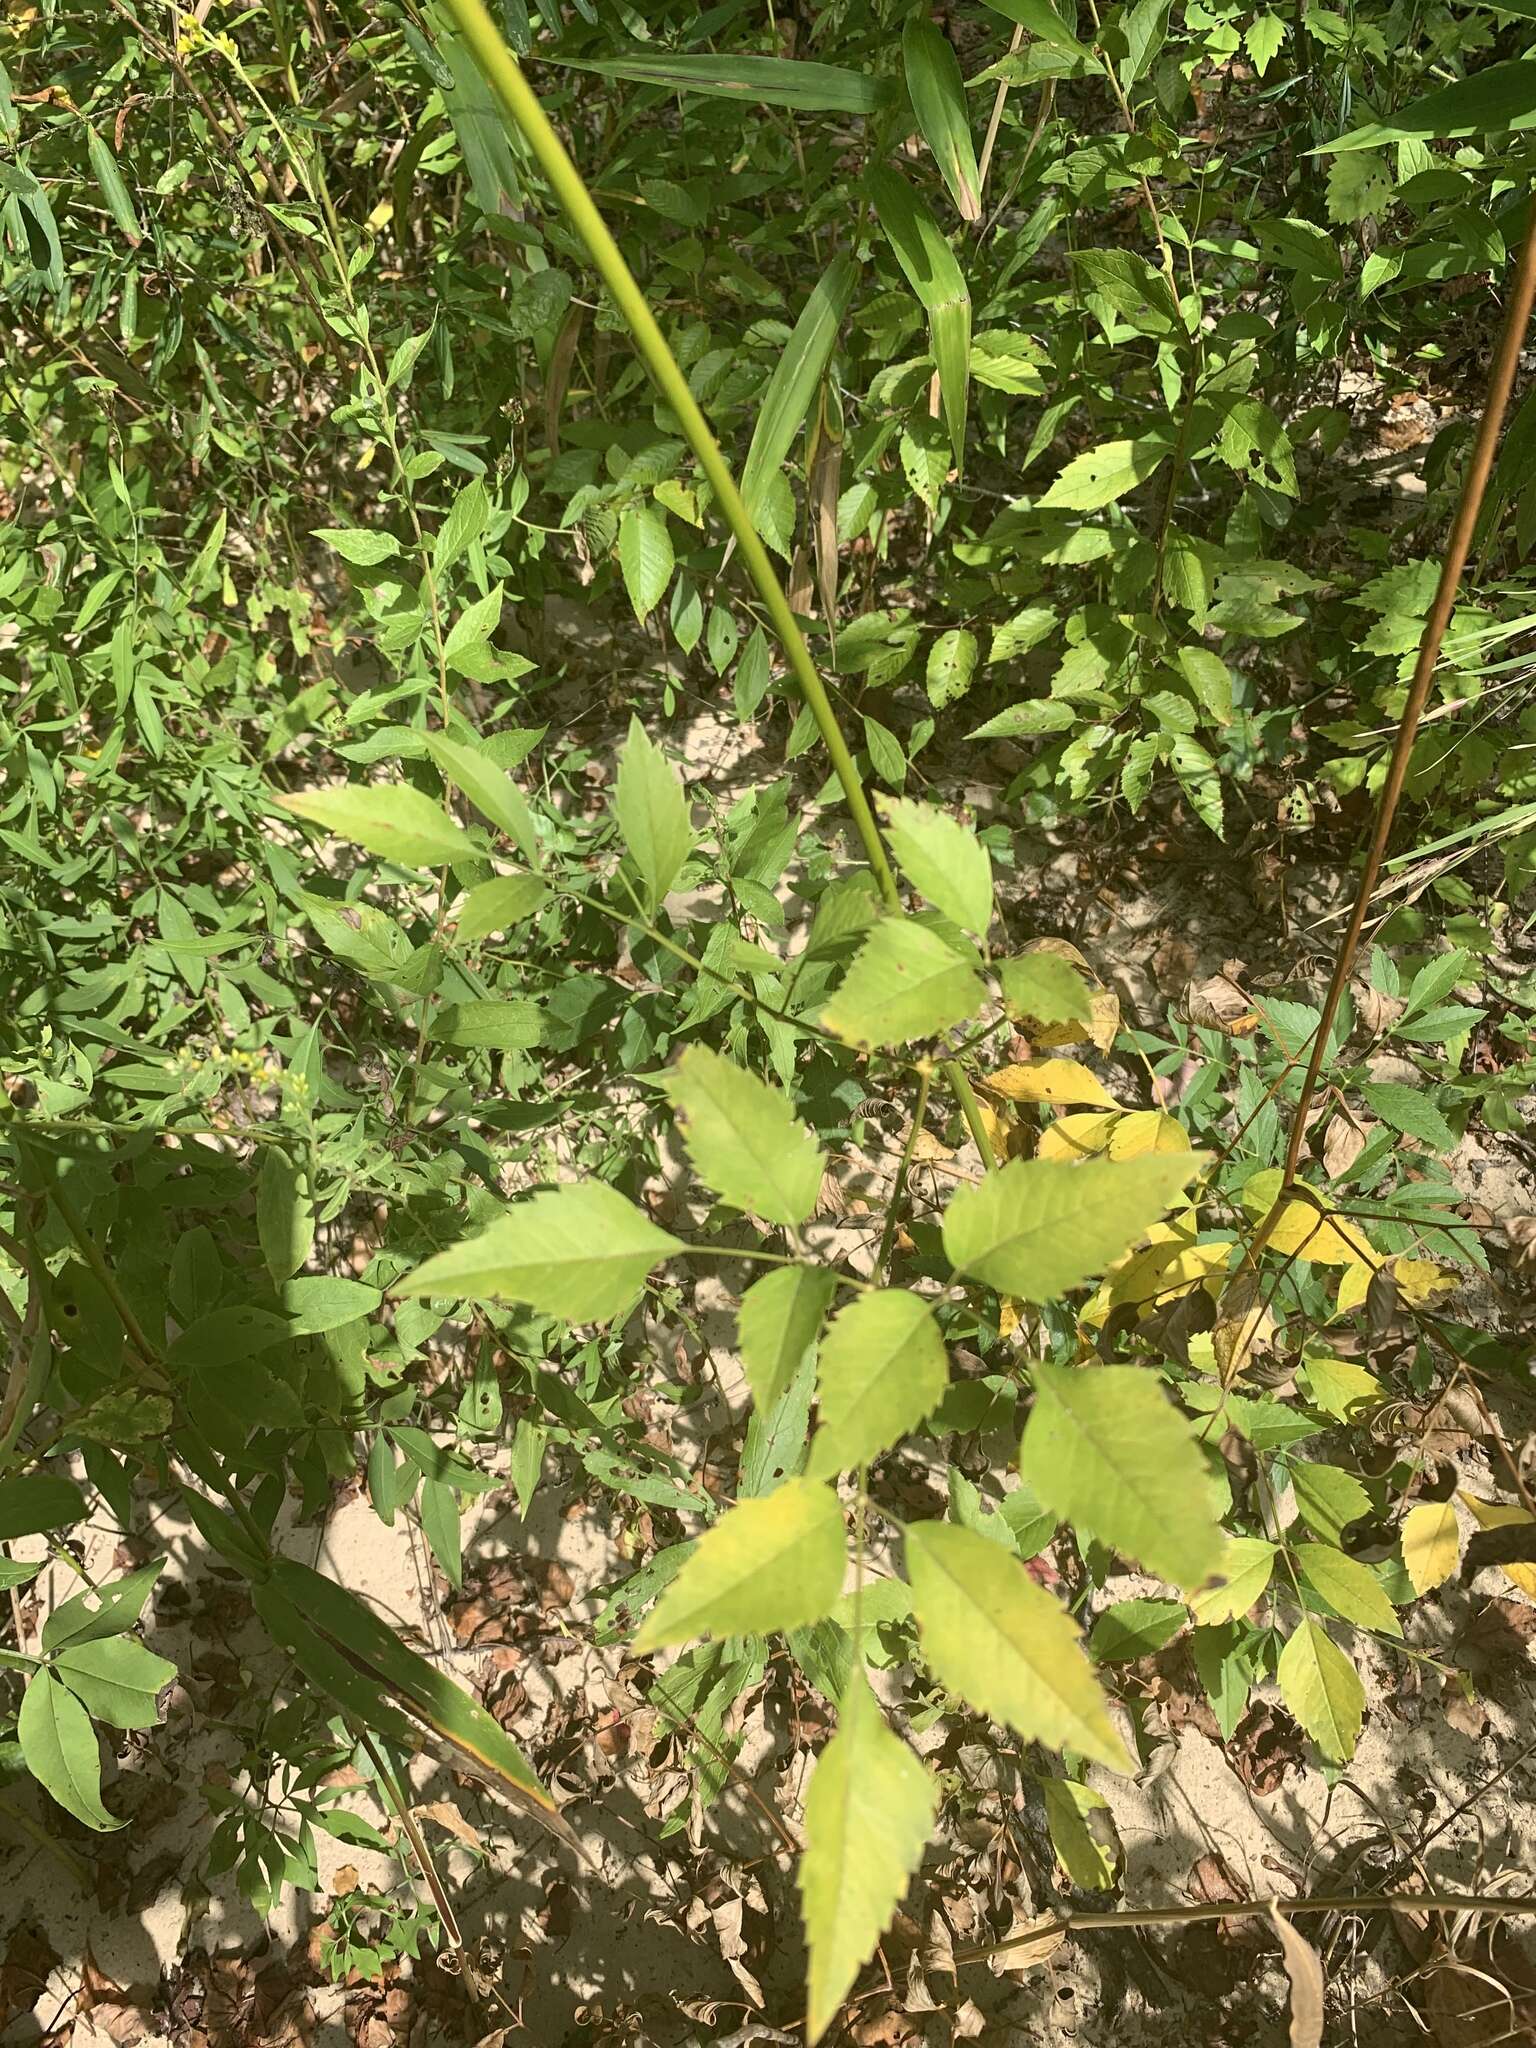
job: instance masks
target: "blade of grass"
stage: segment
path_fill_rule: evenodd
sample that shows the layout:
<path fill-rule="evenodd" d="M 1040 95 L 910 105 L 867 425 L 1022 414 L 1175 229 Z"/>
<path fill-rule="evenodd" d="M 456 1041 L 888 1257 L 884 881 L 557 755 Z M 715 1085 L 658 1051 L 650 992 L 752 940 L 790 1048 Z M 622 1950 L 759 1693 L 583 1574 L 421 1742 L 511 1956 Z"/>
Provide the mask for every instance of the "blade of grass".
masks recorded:
<path fill-rule="evenodd" d="M 966 423 L 971 329 L 971 302 L 968 286 L 953 251 L 923 199 L 895 172 L 884 166 L 873 166 L 864 180 L 873 209 L 906 277 L 927 314 L 931 348 L 938 375 L 946 423 L 957 468 L 962 466 Z"/>
<path fill-rule="evenodd" d="M 914 16 L 903 31 L 903 59 L 908 92 L 922 134 L 933 155 L 962 219 L 972 224 L 981 218 L 981 181 L 968 119 L 963 79 L 955 53 L 947 38 L 928 20 Z"/>
<path fill-rule="evenodd" d="M 838 255 L 818 281 L 800 315 L 771 378 L 760 409 L 742 473 L 741 494 L 749 517 L 756 525 L 770 480 L 776 475 L 808 413 L 831 354 L 857 279 L 857 266 L 846 255 Z"/>

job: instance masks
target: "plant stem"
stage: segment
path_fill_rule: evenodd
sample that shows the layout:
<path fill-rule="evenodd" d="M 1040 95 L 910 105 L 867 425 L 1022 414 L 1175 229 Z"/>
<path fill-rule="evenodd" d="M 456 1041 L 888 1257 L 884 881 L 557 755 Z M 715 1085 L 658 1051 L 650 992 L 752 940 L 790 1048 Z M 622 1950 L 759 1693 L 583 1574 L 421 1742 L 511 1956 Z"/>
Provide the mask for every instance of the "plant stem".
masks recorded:
<path fill-rule="evenodd" d="M 1412 751 L 1475 530 L 1536 296 L 1536 207 L 1532 208 L 1515 274 L 1504 329 L 1489 373 L 1482 415 L 1462 485 L 1461 496 L 1446 546 L 1434 600 L 1426 619 L 1415 668 L 1377 806 L 1374 829 L 1347 928 L 1341 938 L 1289 1132 L 1281 1195 L 1295 1185 L 1307 1120 L 1331 1032 L 1365 924 L 1408 771 Z M 1270 1216 L 1279 1214 L 1279 1200 Z"/>
<path fill-rule="evenodd" d="M 1098 1913 L 1062 1912 L 1027 1933 L 1000 1943 L 955 1952 L 955 1964 L 967 1963 L 1047 1940 L 1055 1935 L 1091 1931 L 1121 1932 L 1154 1926 L 1181 1926 L 1218 1920 L 1268 1916 L 1273 1905 L 1287 1918 L 1305 1914 L 1385 1912 L 1471 1912 L 1487 1917 L 1536 1916 L 1536 1893 L 1505 1900 L 1494 1895 L 1424 1894 L 1330 1896 L 1281 1901 L 1262 1900 Z"/>
<path fill-rule="evenodd" d="M 710 485 L 775 630 L 831 760 L 885 908 L 898 914 L 902 909 L 900 893 L 859 772 L 790 603 L 737 488 L 733 475 L 648 303 L 567 150 L 481 0 L 444 0 L 444 5 L 505 112 L 525 139 L 630 329 L 636 348 L 678 423 Z M 957 1061 L 942 1064 L 987 1170 L 996 1163 L 972 1089 Z"/>
<path fill-rule="evenodd" d="M 783 646 L 789 664 L 826 747 L 884 902 L 893 910 L 901 907 L 896 884 L 863 784 L 795 615 L 711 430 L 642 292 L 576 167 L 481 0 L 444 0 L 444 5 L 502 107 L 525 139 L 628 325 L 640 355 L 678 423 L 706 477 Z"/>

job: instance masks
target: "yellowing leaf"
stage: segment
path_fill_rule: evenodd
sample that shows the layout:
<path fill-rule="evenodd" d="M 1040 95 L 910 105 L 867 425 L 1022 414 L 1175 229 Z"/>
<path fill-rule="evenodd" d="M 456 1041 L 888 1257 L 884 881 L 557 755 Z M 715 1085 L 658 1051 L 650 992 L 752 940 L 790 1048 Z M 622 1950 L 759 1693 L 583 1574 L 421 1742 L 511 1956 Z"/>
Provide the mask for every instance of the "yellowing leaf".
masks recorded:
<path fill-rule="evenodd" d="M 1011 1101 L 1060 1105 L 1086 1104 L 1111 1109 L 1118 1107 L 1101 1082 L 1084 1065 L 1069 1059 L 1045 1058 L 1003 1067 L 984 1077 L 985 1087 Z"/>
<path fill-rule="evenodd" d="M 1154 1372 L 1138 1367 L 1062 1368 L 1042 1362 L 1034 1368 L 1035 1400 L 1024 1433 L 1019 1460 L 1020 1475 L 1046 1508 L 1173 1583 L 1187 1587 L 1200 1586 L 1219 1568 L 1226 1544 L 1210 1507 L 1204 1459 L 1186 1419 L 1172 1406 Z"/>
<path fill-rule="evenodd" d="M 1022 970 L 1038 955 L 1051 955 L 1077 969 L 1088 989 L 1088 1007 L 1086 1021 L 1079 1014 L 1062 1018 L 1049 1016 L 1030 1019 L 1026 1035 L 1037 1052 L 1065 1045 L 1088 1042 L 1106 1055 L 1111 1049 L 1120 1026 L 1119 1000 L 1112 990 L 1094 985 L 1094 973 L 1082 952 L 1068 940 L 1050 936 L 1030 942 L 1014 962 L 1006 963 L 1001 970 L 1005 1002 L 1009 1002 L 1009 970 L 1015 966 Z"/>
<path fill-rule="evenodd" d="M 1226 1271 L 1234 1247 L 1229 1239 L 1207 1244 L 1196 1243 L 1192 1226 L 1165 1232 L 1161 1226 L 1154 1226 L 1151 1242 L 1116 1266 L 1082 1313 L 1082 1321 L 1100 1325 L 1114 1307 L 1129 1303 L 1146 1311 L 1170 1301 Z"/>
<path fill-rule="evenodd" d="M 1332 1218 L 1330 1204 L 1322 1197 L 1311 1193 L 1292 1196 L 1285 1201 L 1266 1239 L 1267 1251 L 1320 1264 L 1374 1267 L 1382 1262 L 1357 1218 Z M 1278 1167 L 1253 1175 L 1242 1189 L 1241 1200 L 1247 1213 L 1262 1225 L 1274 1210 L 1283 1175 Z"/>
<path fill-rule="evenodd" d="M 1363 1686 L 1353 1663 L 1332 1641 L 1320 1621 L 1307 1616 L 1287 1642 L 1278 1661 L 1277 1678 L 1286 1705 L 1326 1758 L 1336 1762 L 1347 1762 L 1354 1752 L 1363 1718 L 1365 1699 Z"/>
<path fill-rule="evenodd" d="M 796 1118 L 786 1094 L 703 1045 L 689 1046 L 664 1083 L 695 1169 L 723 1200 L 768 1222 L 791 1227 L 802 1224 L 814 1209 L 826 1161 L 810 1130 Z"/>
<path fill-rule="evenodd" d="M 919 1865 L 937 1814 L 937 1788 L 912 1751 L 891 1731 L 861 1669 L 855 1670 L 841 1705 L 837 1733 L 818 1759 L 805 1800 L 806 1847 L 797 1872 L 809 1955 L 807 2034 L 811 2048 L 823 2035 L 891 1919 Z"/>
<path fill-rule="evenodd" d="M 1174 1153 L 1191 1151 L 1192 1147 L 1188 1133 L 1176 1119 L 1159 1110 L 1129 1112 L 1118 1119 L 1110 1135 L 1108 1148 L 1111 1159 L 1132 1159 L 1152 1153 Z"/>
<path fill-rule="evenodd" d="M 1246 1616 L 1268 1588 L 1278 1547 L 1258 1538 L 1229 1538 L 1213 1582 L 1190 1595 L 1189 1606 L 1199 1626 L 1214 1626 Z"/>
<path fill-rule="evenodd" d="M 1121 1771 L 1131 1768 L 1126 1752 L 1112 1725 L 1077 1628 L 1063 1607 L 1031 1577 L 1021 1562 L 990 1538 L 955 1524 L 927 1522 L 906 1529 L 906 1557 L 923 1658 L 942 1684 L 981 1712 L 1052 1748 L 1068 1747 Z"/>
<path fill-rule="evenodd" d="M 1485 1501 L 1461 1490 L 1458 1496 L 1484 1530 L 1517 1525 L 1529 1525 L 1536 1519 L 1524 1508 Z M 1536 1564 L 1513 1562 L 1499 1567 L 1514 1586 L 1536 1600 Z"/>
<path fill-rule="evenodd" d="M 1087 1890 L 1103 1891 L 1112 1888 L 1120 1860 L 1117 1847 L 1106 1846 L 1091 1827 L 1089 1815 L 1109 1813 L 1109 1804 L 1102 1794 L 1075 1780 L 1050 1778 L 1041 1781 L 1048 1831 L 1059 1864 L 1073 1883 Z M 1101 1823 L 1106 1834 L 1113 1829 L 1112 1819 Z"/>
<path fill-rule="evenodd" d="M 1299 1376 L 1313 1405 L 1338 1420 L 1349 1421 L 1384 1401 L 1385 1393 L 1380 1381 L 1366 1369 L 1349 1361 L 1323 1354 L 1308 1356 Z"/>
<path fill-rule="evenodd" d="M 1460 1532 L 1453 1504 L 1447 1501 L 1423 1502 L 1410 1510 L 1402 1524 L 1401 1541 L 1404 1566 L 1416 1594 L 1422 1596 L 1449 1579 L 1457 1568 L 1460 1552 Z"/>
<path fill-rule="evenodd" d="M 1463 1284 L 1459 1273 L 1432 1262 L 1400 1255 L 1387 1261 L 1385 1267 L 1395 1282 L 1401 1299 L 1412 1307 L 1425 1307 L 1456 1291 Z M 1338 1314 L 1349 1314 L 1366 1300 L 1373 1269 L 1359 1264 L 1346 1270 L 1341 1280 L 1337 1302 Z"/>
<path fill-rule="evenodd" d="M 1055 1118 L 1040 1131 L 1035 1157 L 1044 1160 L 1075 1161 L 1105 1152 L 1108 1148 L 1111 1133 L 1119 1118 L 1119 1112 L 1079 1111 Z"/>
<path fill-rule="evenodd" d="M 828 1615 L 841 1593 L 846 1560 L 845 1528 L 837 1497 L 829 1487 L 805 1478 L 789 1479 L 766 1496 L 741 1501 L 704 1534 L 676 1579 L 669 1585 L 637 1637 L 633 1648 L 640 1653 L 705 1635 L 760 1634 L 803 1627 Z"/>
<path fill-rule="evenodd" d="M 901 1289 L 888 1289 L 862 1294 L 834 1319 L 821 1344 L 818 1366 L 819 1425 L 808 1468 L 813 1477 L 826 1477 L 869 1461 L 916 1427 L 942 1398 L 948 1379 L 947 1355 L 938 1324 L 923 1299 Z"/>
<path fill-rule="evenodd" d="M 1201 1164 L 1198 1154 L 1156 1156 L 1125 1162 L 1094 1160 L 1080 1166 L 1041 1160 L 1016 1160 L 953 1196 L 943 1219 L 943 1246 L 953 1265 L 1006 1294 L 1037 1303 L 1051 1300 L 1098 1272 L 1137 1241 L 1154 1223 Z"/>

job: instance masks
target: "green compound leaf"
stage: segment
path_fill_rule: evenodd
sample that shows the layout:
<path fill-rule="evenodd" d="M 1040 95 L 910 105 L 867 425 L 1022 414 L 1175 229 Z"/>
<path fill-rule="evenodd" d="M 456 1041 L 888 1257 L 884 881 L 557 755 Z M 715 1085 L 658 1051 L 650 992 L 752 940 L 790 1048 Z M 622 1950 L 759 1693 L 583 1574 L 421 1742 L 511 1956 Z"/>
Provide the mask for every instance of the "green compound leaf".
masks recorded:
<path fill-rule="evenodd" d="M 846 1561 L 846 1537 L 841 1507 L 832 1488 L 806 1478 L 789 1479 L 765 1497 L 742 1501 L 705 1533 L 676 1580 L 669 1586 L 634 1642 L 639 1653 L 707 1635 L 758 1635 L 798 1628 L 819 1620 L 831 1611 L 841 1593 Z"/>
<path fill-rule="evenodd" d="M 886 819 L 888 840 L 898 864 L 915 889 L 941 914 L 972 933 L 984 936 L 993 918 L 993 883 L 990 857 L 972 830 L 936 807 L 904 798 L 882 797 L 876 800 Z"/>
<path fill-rule="evenodd" d="M 427 868 L 481 857 L 473 841 L 432 799 L 405 782 L 386 785 L 347 785 L 275 797 L 277 806 L 367 850 L 408 867 Z"/>
<path fill-rule="evenodd" d="M 66 1478 L 46 1473 L 16 1475 L 0 1480 L 0 1540 L 41 1533 L 78 1522 L 85 1515 L 85 1502 L 79 1488 Z"/>
<path fill-rule="evenodd" d="M 815 1477 L 826 1477 L 870 1461 L 920 1424 L 942 1397 L 949 1380 L 947 1355 L 940 1329 L 928 1306 L 913 1293 L 892 1289 L 863 1294 L 835 1318 L 822 1342 L 818 1364 L 819 1429 L 812 1446 L 808 1471 Z"/>
<path fill-rule="evenodd" d="M 890 917 L 876 923 L 821 1018 L 825 1029 L 861 1048 L 892 1047 L 933 1036 L 973 1016 L 984 1000 L 986 990 L 974 965 L 936 930 L 913 919 Z"/>
<path fill-rule="evenodd" d="M 32 1677 L 23 1696 L 17 1722 L 17 1733 L 26 1767 L 58 1804 L 95 1831 L 111 1832 L 127 1824 L 106 1810 L 100 1798 L 100 1758 L 97 1736 L 85 1708 L 49 1670 L 40 1670 Z"/>
<path fill-rule="evenodd" d="M 1067 1747 L 1121 1771 L 1130 1769 L 1130 1760 L 1110 1721 L 1106 1704 L 1071 1616 L 1030 1576 L 1023 1564 L 985 1536 L 956 1525 L 930 1522 L 907 1528 L 906 1557 L 923 1658 L 942 1684 L 981 1712 L 1052 1748 Z"/>
<path fill-rule="evenodd" d="M 1278 1660 L 1277 1677 L 1284 1702 L 1326 1758 L 1338 1762 L 1347 1762 L 1354 1752 L 1363 1718 L 1365 1697 L 1359 1674 L 1350 1659 L 1335 1645 L 1320 1622 L 1308 1616 L 1287 1642 Z"/>
<path fill-rule="evenodd" d="M 1091 1020 L 1092 998 L 1088 984 L 1069 961 L 1056 954 L 1042 949 L 999 963 L 997 969 L 1005 1004 L 1012 1015 L 1049 1025 Z"/>
<path fill-rule="evenodd" d="M 1040 1500 L 1063 1520 L 1181 1587 L 1198 1587 L 1220 1568 L 1226 1543 L 1210 1505 L 1205 1462 L 1189 1424 L 1172 1405 L 1153 1371 L 1137 1367 L 1064 1368 L 1042 1363 L 1034 1367 L 1035 1401 L 1023 1436 L 1018 1469 Z"/>
<path fill-rule="evenodd" d="M 1159 1219 L 1203 1162 L 1197 1154 L 1158 1154 L 1127 1161 L 1093 1160 L 1083 1164 L 1046 1160 L 1015 1160 L 953 1197 L 942 1222 L 944 1249 L 954 1266 L 1006 1294 L 1030 1302 L 1045 1303 L 1100 1272 L 1137 1241 Z"/>
<path fill-rule="evenodd" d="M 1278 1546 L 1261 1539 L 1241 1537 L 1229 1539 L 1217 1571 L 1222 1583 L 1195 1592 L 1189 1603 L 1197 1625 L 1216 1626 L 1246 1616 L 1269 1587 Z"/>
<path fill-rule="evenodd" d="M 1115 440 L 1083 452 L 1067 464 L 1038 503 L 1041 509 L 1092 511 L 1105 508 L 1148 479 L 1158 469 L 1170 450 L 1165 442 L 1149 437 L 1138 440 Z"/>
<path fill-rule="evenodd" d="M 672 887 L 691 849 L 693 838 L 689 804 L 677 770 L 649 738 L 637 718 L 633 718 L 620 758 L 615 799 L 615 814 L 623 842 L 641 878 L 647 911 L 654 913 Z"/>
<path fill-rule="evenodd" d="M 525 797 L 503 768 L 478 750 L 435 733 L 423 735 L 423 742 L 442 775 L 469 798 L 478 810 L 512 840 L 529 864 L 538 867 L 542 858 L 535 819 Z M 526 884 L 527 878 L 512 878 Z"/>
<path fill-rule="evenodd" d="M 755 1405 L 764 1413 L 772 1409 L 789 1387 L 808 1349 L 814 1345 L 837 1285 L 832 1274 L 824 1269 L 800 1266 L 773 1271 L 753 1284 L 742 1298 L 738 1321 L 738 1344 Z"/>
<path fill-rule="evenodd" d="M 664 1082 L 695 1170 L 728 1203 L 773 1224 L 795 1228 L 810 1216 L 820 1191 L 826 1160 L 811 1131 L 795 1117 L 788 1096 L 706 1047 L 693 1045 L 685 1051 Z"/>
<path fill-rule="evenodd" d="M 393 1286 L 393 1294 L 518 1302 L 569 1321 L 607 1323 L 630 1303 L 649 1271 L 683 1248 L 680 1241 L 653 1225 L 639 1209 L 601 1182 L 568 1183 L 515 1204 L 485 1230 L 427 1261 Z"/>
<path fill-rule="evenodd" d="M 99 1639 L 80 1639 L 59 1651 L 51 1668 L 94 1717 L 122 1729 L 145 1729 L 159 1724 L 158 1695 L 176 1678 L 176 1666 L 149 1651 L 132 1635 L 122 1634 Z"/>
<path fill-rule="evenodd" d="M 626 509 L 619 523 L 618 550 L 621 573 L 637 620 L 643 622 L 661 599 L 672 576 L 675 560 L 673 545 L 665 516 L 645 504 Z"/>
<path fill-rule="evenodd" d="M 810 2048 L 821 2039 L 891 1919 L 919 1865 L 937 1815 L 937 1789 L 929 1773 L 889 1727 L 861 1669 L 854 1671 L 841 1704 L 837 1733 L 818 1759 L 805 1800 L 806 1848 L 797 1873 L 809 1956 L 807 2031 Z"/>
<path fill-rule="evenodd" d="M 1291 1554 L 1302 1583 L 1321 1597 L 1338 1616 L 1358 1626 L 1400 1638 L 1403 1630 L 1390 1600 L 1369 1566 L 1327 1543 L 1305 1542 L 1295 1545 Z"/>

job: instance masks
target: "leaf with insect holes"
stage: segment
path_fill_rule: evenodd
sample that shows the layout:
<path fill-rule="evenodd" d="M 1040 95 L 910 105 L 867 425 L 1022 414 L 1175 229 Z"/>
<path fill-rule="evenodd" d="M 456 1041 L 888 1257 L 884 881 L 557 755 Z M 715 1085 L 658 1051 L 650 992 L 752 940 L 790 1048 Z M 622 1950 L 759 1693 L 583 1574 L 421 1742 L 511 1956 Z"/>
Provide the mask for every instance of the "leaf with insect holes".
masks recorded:
<path fill-rule="evenodd" d="M 647 910 L 654 913 L 673 886 L 692 848 L 693 838 L 689 803 L 678 772 L 646 734 L 638 719 L 632 717 L 628 735 L 621 751 L 615 798 L 615 815 L 623 842 L 641 877 Z"/>
<path fill-rule="evenodd" d="M 1457 1569 L 1460 1552 L 1460 1533 L 1453 1503 L 1445 1501 L 1419 1503 L 1405 1516 L 1401 1531 L 1401 1543 L 1404 1565 L 1415 1593 L 1421 1597 L 1448 1580 Z"/>
<path fill-rule="evenodd" d="M 319 825 L 333 835 L 408 867 L 429 868 L 483 857 L 473 841 L 432 799 L 406 782 L 317 788 L 272 799 L 280 808 Z"/>
<path fill-rule="evenodd" d="M 920 1424 L 942 1398 L 948 1381 L 948 1360 L 942 1336 L 930 1308 L 918 1296 L 897 1288 L 863 1293 L 835 1318 L 821 1343 L 817 1380 L 820 1424 L 811 1449 L 809 1471 L 813 1477 L 827 1477 L 870 1461 Z"/>
<path fill-rule="evenodd" d="M 902 177 L 884 165 L 874 165 L 866 175 L 865 185 L 873 211 L 928 319 L 930 344 L 939 380 L 944 417 L 957 467 L 963 465 L 967 408 L 972 307 L 968 286 L 955 254 L 924 201 Z"/>
<path fill-rule="evenodd" d="M 1083 452 L 1067 464 L 1038 503 L 1041 509 L 1080 511 L 1100 510 L 1117 501 L 1155 473 L 1169 452 L 1167 443 L 1147 436 L 1139 440 L 1115 440 Z"/>
<path fill-rule="evenodd" d="M 962 627 L 942 631 L 935 640 L 928 657 L 925 675 L 925 686 L 929 701 L 937 711 L 944 709 L 967 693 L 973 681 L 979 658 L 979 646 L 974 634 Z"/>
<path fill-rule="evenodd" d="M 972 933 L 985 936 L 993 916 L 993 883 L 990 857 L 972 830 L 936 806 L 905 799 L 881 797 L 876 800 L 885 818 L 890 849 L 909 882 L 937 911 Z"/>
<path fill-rule="evenodd" d="M 670 533 L 664 515 L 646 504 L 627 508 L 620 519 L 618 546 L 620 568 L 636 619 L 643 623 L 662 598 L 672 575 L 675 559 Z"/>
<path fill-rule="evenodd" d="M 42 1646 L 45 1652 L 124 1633 L 135 1625 L 167 1561 L 163 1556 L 106 1585 L 70 1597 L 51 1610 L 42 1627 Z"/>
<path fill-rule="evenodd" d="M 16 1725 L 16 1734 L 27 1769 L 60 1806 L 94 1831 L 111 1832 L 127 1824 L 106 1810 L 100 1798 L 100 1755 L 97 1736 L 84 1706 L 48 1669 L 33 1674 L 23 1695 Z"/>
<path fill-rule="evenodd" d="M 1131 1161 L 1092 1160 L 1080 1166 L 1045 1160 L 1015 1160 L 952 1197 L 943 1221 L 943 1247 L 953 1266 L 1005 1294 L 1031 1302 L 1049 1302 L 1098 1273 L 1138 1241 L 1162 1215 L 1202 1164 L 1202 1155 L 1152 1155 Z"/>
<path fill-rule="evenodd" d="M 1364 1689 L 1355 1666 L 1327 1634 L 1321 1622 L 1307 1616 L 1286 1643 L 1278 1660 L 1277 1678 L 1285 1704 L 1325 1757 L 1336 1762 L 1347 1762 L 1354 1752 L 1363 1718 L 1365 1700 Z"/>
<path fill-rule="evenodd" d="M 596 1180 L 565 1184 L 510 1205 L 502 1216 L 484 1230 L 428 1260 L 393 1285 L 394 1295 L 519 1302 L 572 1322 L 608 1323 L 633 1300 L 649 1271 L 685 1247 L 613 1189 Z"/>
<path fill-rule="evenodd" d="M 979 171 L 966 106 L 964 81 L 951 43 L 923 13 L 910 17 L 903 32 L 902 47 L 906 84 L 918 125 L 963 220 L 976 223 L 981 211 Z"/>
<path fill-rule="evenodd" d="M 807 2030 L 810 2048 L 821 2039 L 889 1923 L 921 1861 L 938 1812 L 938 1790 L 927 1770 L 890 1728 L 861 1668 L 854 1669 L 840 1704 L 837 1732 L 817 1761 L 804 1802 L 806 1845 L 798 1873 L 809 1960 Z"/>
<path fill-rule="evenodd" d="M 874 926 L 837 991 L 822 1013 L 823 1027 L 847 1042 L 867 1049 L 898 1046 L 935 1035 L 974 1016 L 986 996 L 973 953 L 968 957 L 932 927 L 914 919 L 887 916 Z"/>
<path fill-rule="evenodd" d="M 1213 1576 L 1216 1581 L 1192 1593 L 1188 1602 L 1197 1624 L 1207 1627 L 1218 1626 L 1247 1615 L 1269 1587 L 1278 1550 L 1276 1545 L 1258 1538 L 1230 1537 Z"/>
<path fill-rule="evenodd" d="M 794 1228 L 811 1216 L 827 1162 L 811 1131 L 795 1117 L 787 1095 L 703 1045 L 688 1047 L 663 1083 L 696 1172 L 726 1202 L 773 1224 Z"/>
<path fill-rule="evenodd" d="M 771 1409 L 791 1384 L 808 1350 L 815 1344 L 836 1287 L 834 1275 L 820 1267 L 796 1266 L 773 1271 L 754 1283 L 743 1296 L 738 1317 L 738 1342 L 743 1365 L 756 1407 L 763 1412 Z"/>
<path fill-rule="evenodd" d="M 905 1552 L 923 1660 L 947 1689 L 1028 1740 L 1073 1750 L 1120 1771 L 1129 1769 L 1129 1758 L 1109 1719 L 1106 1704 L 1071 1616 L 1006 1549 L 977 1532 L 949 1523 L 925 1522 L 906 1529 Z"/>
<path fill-rule="evenodd" d="M 1035 1397 L 1020 1449 L 1019 1472 L 1046 1507 L 1116 1551 L 1180 1587 L 1199 1587 L 1220 1567 L 1226 1544 L 1211 1505 L 1204 1459 L 1191 1427 L 1170 1401 L 1154 1371 L 1141 1367 L 1062 1368 L 1042 1362 L 1034 1367 Z"/>
<path fill-rule="evenodd" d="M 58 1652 L 51 1667 L 96 1719 L 126 1730 L 150 1728 L 159 1724 L 158 1696 L 177 1677 L 176 1665 L 154 1654 L 128 1633 L 108 1637 L 77 1639 Z"/>
<path fill-rule="evenodd" d="M 806 1626 L 828 1615 L 841 1593 L 846 1561 L 846 1535 L 842 1511 L 834 1490 L 807 1477 L 787 1480 L 767 1496 L 741 1501 L 701 1536 L 679 1575 L 669 1586 L 633 1643 L 637 1654 L 704 1636 L 767 1634 Z"/>

